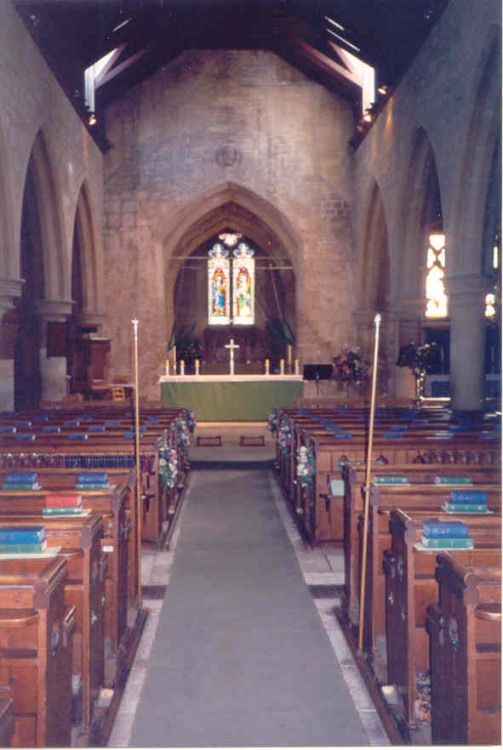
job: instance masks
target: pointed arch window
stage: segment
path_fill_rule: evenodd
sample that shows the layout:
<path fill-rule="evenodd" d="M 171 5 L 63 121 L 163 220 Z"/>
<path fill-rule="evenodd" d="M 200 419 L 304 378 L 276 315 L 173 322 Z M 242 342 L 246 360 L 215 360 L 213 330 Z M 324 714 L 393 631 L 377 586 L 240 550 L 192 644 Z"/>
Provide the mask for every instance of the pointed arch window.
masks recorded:
<path fill-rule="evenodd" d="M 426 265 L 427 266 L 426 285 L 426 307 L 425 316 L 428 318 L 446 318 L 448 314 L 448 300 L 445 290 L 445 270 L 446 250 L 445 246 L 446 240 L 444 233 L 439 232 L 429 234 Z"/>
<path fill-rule="evenodd" d="M 255 325 L 255 269 L 254 250 L 244 241 L 238 242 L 242 237 L 240 233 L 226 232 L 219 235 L 219 242 L 215 243 L 208 254 L 208 325 Z M 228 247 L 235 247 L 230 258 Z"/>

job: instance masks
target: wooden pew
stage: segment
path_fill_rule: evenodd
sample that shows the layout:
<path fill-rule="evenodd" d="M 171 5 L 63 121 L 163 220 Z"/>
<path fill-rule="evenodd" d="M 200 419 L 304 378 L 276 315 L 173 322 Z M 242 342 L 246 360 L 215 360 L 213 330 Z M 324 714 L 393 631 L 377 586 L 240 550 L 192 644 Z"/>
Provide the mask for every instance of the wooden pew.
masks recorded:
<path fill-rule="evenodd" d="M 140 592 L 134 588 L 136 577 L 128 572 L 137 568 L 136 543 L 131 534 L 131 496 L 135 478 L 134 473 L 128 472 L 127 482 L 114 490 L 78 490 L 82 497 L 84 509 L 102 514 L 104 521 L 104 534 L 101 541 L 102 551 L 106 556 L 107 560 L 105 575 L 105 639 L 108 651 L 112 656 L 116 654 L 127 627 L 128 604 L 134 611 L 139 607 Z M 38 473 L 41 481 L 48 488 L 43 490 L 10 492 L 0 489 L 0 521 L 7 520 L 13 515 L 26 515 L 41 514 L 44 506 L 47 492 L 64 494 L 75 487 L 75 481 L 78 471 L 73 469 L 56 470 L 52 469 L 39 469 Z M 114 470 L 112 477 L 117 478 L 119 470 Z"/>
<path fill-rule="evenodd" d="M 67 565 L 63 557 L 34 557 L 13 559 L 2 558 L 0 574 L 0 689 L 8 686 L 14 720 L 13 747 L 69 747 L 71 743 L 71 711 L 73 634 L 75 627 L 75 607 L 65 603 L 65 586 L 67 579 Z"/>
<path fill-rule="evenodd" d="M 390 515 L 391 547 L 384 552 L 387 662 L 388 682 L 396 687 L 398 694 L 403 697 L 405 719 L 410 727 L 416 726 L 415 703 L 415 689 L 416 673 L 429 673 L 429 647 L 426 629 L 427 607 L 437 601 L 437 582 L 435 576 L 436 560 L 439 550 L 418 550 L 415 545 L 421 540 L 422 522 L 415 514 L 410 516 L 401 510 L 393 510 Z M 463 516 L 463 521 L 468 524 L 470 535 L 475 541 L 475 550 L 455 550 L 455 557 L 466 566 L 490 566 L 501 567 L 501 520 L 480 516 L 471 520 Z"/>
<path fill-rule="evenodd" d="M 367 457 L 367 438 L 364 432 L 356 434 L 344 433 L 339 437 L 298 424 L 293 420 L 293 432 L 289 457 L 290 464 L 289 471 L 280 476 L 280 481 L 285 482 L 289 476 L 291 485 L 284 487 L 285 495 L 298 518 L 301 531 L 311 543 L 331 541 L 342 541 L 344 537 L 344 508 L 343 495 L 327 504 L 327 488 L 331 477 L 339 473 L 344 462 L 363 464 Z M 427 437 L 422 441 L 419 435 L 404 434 L 397 439 L 387 438 L 382 435 L 374 438 L 372 462 L 387 464 L 431 463 L 434 459 L 443 465 L 452 463 L 469 449 L 472 455 L 472 463 L 494 466 L 500 463 L 500 448 L 499 439 L 471 441 L 464 436 L 452 438 L 448 441 L 435 436 Z M 297 478 L 298 449 L 303 445 L 313 449 L 316 468 L 315 476 L 309 491 L 301 491 Z M 428 453 L 429 461 L 425 458 Z"/>
<path fill-rule="evenodd" d="M 68 576 L 65 586 L 65 604 L 75 607 L 76 629 L 73 641 L 73 674 L 82 678 L 82 727 L 86 731 L 90 728 L 93 712 L 93 705 L 104 683 L 104 573 L 105 563 L 101 549 L 101 539 L 103 535 L 103 519 L 100 513 L 92 513 L 85 517 L 62 517 L 48 518 L 38 515 L 8 516 L 8 526 L 44 525 L 49 548 L 60 548 L 59 554 L 66 560 Z"/>
<path fill-rule="evenodd" d="M 475 466 L 461 468 L 454 465 L 406 464 L 385 465 L 375 465 L 371 471 L 369 554 L 368 571 L 375 571 L 375 575 L 381 575 L 382 552 L 388 545 L 388 529 L 385 519 L 381 525 L 381 533 L 387 536 L 379 546 L 374 540 L 372 529 L 378 526 L 377 512 L 380 507 L 386 508 L 388 513 L 391 507 L 422 506 L 438 513 L 451 490 L 456 486 L 434 484 L 435 476 L 440 475 L 445 477 L 469 474 L 476 488 L 482 490 L 487 483 L 492 482 L 491 486 L 492 509 L 499 510 L 501 503 L 499 488 L 500 470 L 495 467 Z M 344 483 L 344 545 L 345 567 L 345 590 L 342 604 L 346 615 L 354 626 L 358 621 L 360 578 L 361 523 L 364 507 L 364 493 L 365 467 L 346 464 L 341 473 Z M 393 474 L 406 475 L 411 485 L 375 485 L 375 477 Z"/>
<path fill-rule="evenodd" d="M 501 568 L 467 568 L 451 553 L 443 552 L 437 556 L 438 603 L 428 607 L 427 629 L 430 636 L 432 742 L 436 744 L 455 745 L 501 745 Z"/>
<path fill-rule="evenodd" d="M 123 439 L 123 430 L 102 434 L 81 432 L 88 440 L 71 441 L 67 436 L 38 433 L 31 428 L 29 435 L 35 438 L 34 442 L 19 442 L 10 435 L 0 435 L 0 470 L 51 467 L 56 468 L 79 468 L 83 470 L 102 469 L 111 470 L 118 467 L 132 469 L 135 463 L 134 441 Z M 140 499 L 142 510 L 142 540 L 157 543 L 162 537 L 165 523 L 171 520 L 181 496 L 189 470 L 187 453 L 177 442 L 177 421 L 172 419 L 169 426 L 161 429 L 159 425 L 152 425 L 150 432 L 142 436 L 141 443 L 140 472 Z M 177 451 L 180 470 L 176 488 L 163 490 L 159 476 L 159 446 L 161 441 L 165 441 Z M 132 517 L 132 537 L 136 539 L 136 519 Z"/>
<path fill-rule="evenodd" d="M 385 637 L 385 613 L 383 553 L 391 545 L 390 526 L 390 514 L 397 507 L 421 517 L 443 516 L 445 521 L 454 517 L 441 509 L 449 497 L 451 488 L 437 485 L 383 486 L 372 485 L 370 493 L 367 564 L 366 566 L 365 613 L 364 627 L 365 631 L 364 646 L 366 651 L 375 652 L 379 647 L 379 639 Z M 481 484 L 476 488 L 487 492 L 490 508 L 496 511 L 495 516 L 476 516 L 481 519 L 481 523 L 492 523 L 492 519 L 497 517 L 499 522 L 501 510 L 501 488 L 497 485 L 488 486 Z M 454 516 L 464 521 L 474 519 L 473 514 Z M 356 564 L 359 577 L 361 564 L 359 559 Z M 357 533 L 362 534 L 361 522 Z"/>

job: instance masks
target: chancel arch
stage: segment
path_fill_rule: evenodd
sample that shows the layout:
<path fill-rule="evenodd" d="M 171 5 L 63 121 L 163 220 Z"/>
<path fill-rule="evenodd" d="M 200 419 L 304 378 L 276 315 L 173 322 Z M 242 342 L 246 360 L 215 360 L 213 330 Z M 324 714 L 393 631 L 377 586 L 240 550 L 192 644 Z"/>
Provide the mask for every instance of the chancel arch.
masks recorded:
<path fill-rule="evenodd" d="M 188 213 L 185 226 L 177 224 L 176 234 L 165 242 L 167 330 L 172 331 L 174 323 L 178 330 L 194 328 L 194 333 L 201 345 L 208 365 L 218 366 L 223 359 L 223 337 L 239 334 L 245 343 L 237 361 L 263 366 L 263 359 L 268 353 L 279 358 L 286 347 L 286 342 L 271 341 L 267 320 L 274 317 L 295 335 L 297 314 L 295 272 L 291 258 L 297 256 L 298 246 L 290 228 L 274 207 L 245 188 L 228 183 L 206 194 L 194 205 L 192 216 Z M 208 324 L 207 303 L 207 254 L 212 244 L 225 230 L 239 232 L 256 252 L 257 318 L 254 326 L 238 328 L 232 325 L 213 332 Z"/>

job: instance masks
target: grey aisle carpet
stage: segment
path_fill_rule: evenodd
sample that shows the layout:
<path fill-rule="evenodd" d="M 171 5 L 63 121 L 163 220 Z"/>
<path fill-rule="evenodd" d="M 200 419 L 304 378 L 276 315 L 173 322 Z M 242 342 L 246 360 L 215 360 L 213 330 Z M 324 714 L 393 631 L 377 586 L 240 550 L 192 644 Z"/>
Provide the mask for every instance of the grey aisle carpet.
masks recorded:
<path fill-rule="evenodd" d="M 268 470 L 233 469 L 225 471 L 193 471 L 181 521 L 180 535 L 146 679 L 133 728 L 130 747 L 203 747 L 365 745 L 370 744 L 347 690 L 338 665 L 274 503 Z"/>

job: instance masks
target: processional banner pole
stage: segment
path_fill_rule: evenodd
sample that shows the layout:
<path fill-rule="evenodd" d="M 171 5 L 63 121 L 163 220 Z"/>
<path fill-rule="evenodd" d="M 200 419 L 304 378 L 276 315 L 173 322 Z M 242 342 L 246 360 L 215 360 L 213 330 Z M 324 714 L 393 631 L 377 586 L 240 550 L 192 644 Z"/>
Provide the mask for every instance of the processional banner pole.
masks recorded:
<path fill-rule="evenodd" d="M 380 314 L 377 314 L 374 319 L 375 325 L 375 337 L 372 373 L 371 402 L 369 425 L 369 433 L 364 491 L 364 509 L 363 532 L 362 560 L 360 586 L 359 613 L 359 631 L 358 648 L 361 653 L 363 650 L 364 620 L 365 610 L 365 593 L 368 539 L 368 528 L 370 497 L 370 482 L 372 463 L 373 437 L 375 409 L 379 338 L 379 331 L 381 319 Z"/>
<path fill-rule="evenodd" d="M 142 527 L 142 512 L 141 471 L 140 434 L 139 403 L 139 378 L 138 355 L 138 330 L 139 320 L 132 320 L 133 328 L 134 346 L 133 350 L 134 358 L 134 383 L 135 405 L 135 454 L 136 476 L 136 505 L 135 509 L 136 519 L 136 536 L 137 558 L 137 575 L 139 598 L 141 601 L 141 549 Z"/>

